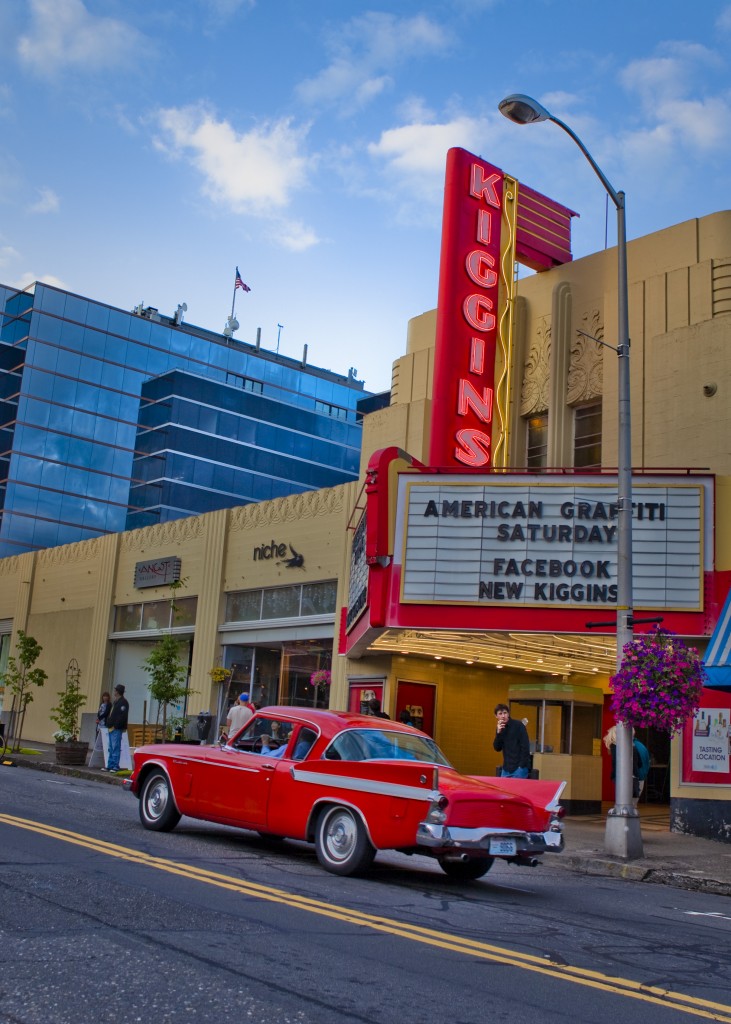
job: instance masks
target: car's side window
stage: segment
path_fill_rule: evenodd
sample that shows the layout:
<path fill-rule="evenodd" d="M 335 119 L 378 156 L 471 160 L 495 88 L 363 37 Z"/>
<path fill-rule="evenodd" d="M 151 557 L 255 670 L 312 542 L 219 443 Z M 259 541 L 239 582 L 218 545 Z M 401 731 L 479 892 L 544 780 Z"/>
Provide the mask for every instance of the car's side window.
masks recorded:
<path fill-rule="evenodd" d="M 307 756 L 316 740 L 318 734 L 312 729 L 303 726 L 299 731 L 297 736 L 292 755 L 293 760 L 301 760 Z"/>
<path fill-rule="evenodd" d="M 272 754 L 286 746 L 292 733 L 293 723 L 286 720 L 256 716 L 236 739 L 232 745 L 237 750 L 252 753 L 267 753 Z"/>
<path fill-rule="evenodd" d="M 360 737 L 355 732 L 349 731 L 344 731 L 338 736 L 332 742 L 325 753 L 325 758 L 334 760 L 357 761 L 363 760 L 368 756 L 360 740 Z"/>

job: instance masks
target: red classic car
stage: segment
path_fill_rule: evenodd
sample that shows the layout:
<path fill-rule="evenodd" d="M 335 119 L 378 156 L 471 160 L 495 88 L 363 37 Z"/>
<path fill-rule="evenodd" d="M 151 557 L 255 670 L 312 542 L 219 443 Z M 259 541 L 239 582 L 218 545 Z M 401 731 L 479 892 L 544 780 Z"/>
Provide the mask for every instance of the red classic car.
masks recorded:
<path fill-rule="evenodd" d="M 558 803 L 564 782 L 464 776 L 453 768 L 430 737 L 411 727 L 385 719 L 335 711 L 270 706 L 257 712 L 237 735 L 220 747 L 171 744 L 145 746 L 134 751 L 134 771 L 124 785 L 138 797 L 141 823 L 150 830 L 172 830 L 182 815 L 258 831 L 260 835 L 314 841 L 320 864 L 340 876 L 364 871 L 379 849 L 434 856 L 448 876 L 463 880 L 480 878 L 498 857 L 519 865 L 536 865 L 537 855 L 563 850 L 562 809 Z"/>

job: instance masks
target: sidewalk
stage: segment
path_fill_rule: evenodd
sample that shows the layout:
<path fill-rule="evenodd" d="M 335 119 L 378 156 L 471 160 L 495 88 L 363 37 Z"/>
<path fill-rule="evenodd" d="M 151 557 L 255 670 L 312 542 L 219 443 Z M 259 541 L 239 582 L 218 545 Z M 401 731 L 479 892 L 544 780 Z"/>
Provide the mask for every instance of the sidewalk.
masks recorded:
<path fill-rule="evenodd" d="M 641 859 L 629 861 L 607 856 L 604 852 L 604 837 L 608 804 L 601 815 L 569 817 L 565 819 L 566 848 L 562 854 L 544 858 L 543 869 L 552 868 L 572 871 L 576 873 L 668 885 L 683 889 L 731 897 L 731 845 L 669 831 L 669 811 L 666 806 L 646 805 L 640 808 L 643 854 Z M 123 776 L 111 775 L 94 768 L 62 766 L 56 763 L 53 745 L 28 742 L 28 746 L 40 751 L 39 755 L 13 754 L 6 758 L 18 766 L 121 786 Z M 13 767 L 0 765 L 0 779 L 2 771 L 12 771 Z"/>

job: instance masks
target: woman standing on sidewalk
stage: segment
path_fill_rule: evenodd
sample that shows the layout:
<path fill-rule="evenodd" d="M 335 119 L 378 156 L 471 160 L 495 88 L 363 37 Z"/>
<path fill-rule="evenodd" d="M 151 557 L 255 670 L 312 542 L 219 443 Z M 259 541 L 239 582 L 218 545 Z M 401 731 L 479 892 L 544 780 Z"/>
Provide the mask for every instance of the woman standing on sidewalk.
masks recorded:
<path fill-rule="evenodd" d="M 98 732 L 100 728 L 106 728 L 106 722 L 107 716 L 112 706 L 110 693 L 105 691 L 101 697 L 101 702 L 97 714 L 96 722 L 97 732 Z"/>

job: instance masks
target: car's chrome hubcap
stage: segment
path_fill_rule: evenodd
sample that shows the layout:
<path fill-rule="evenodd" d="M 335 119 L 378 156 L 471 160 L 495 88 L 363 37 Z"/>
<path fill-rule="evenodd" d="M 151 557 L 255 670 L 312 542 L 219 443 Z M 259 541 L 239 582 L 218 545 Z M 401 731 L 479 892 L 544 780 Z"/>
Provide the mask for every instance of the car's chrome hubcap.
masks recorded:
<path fill-rule="evenodd" d="M 347 858 L 353 850 L 356 840 L 356 824 L 350 815 L 340 814 L 330 820 L 327 830 L 327 841 L 328 851 L 334 859 L 342 860 Z"/>
<path fill-rule="evenodd" d="M 159 783 L 155 787 L 151 789 L 148 795 L 147 804 L 148 810 L 150 817 L 157 818 L 163 813 L 167 802 L 167 789 L 163 784 Z"/>

